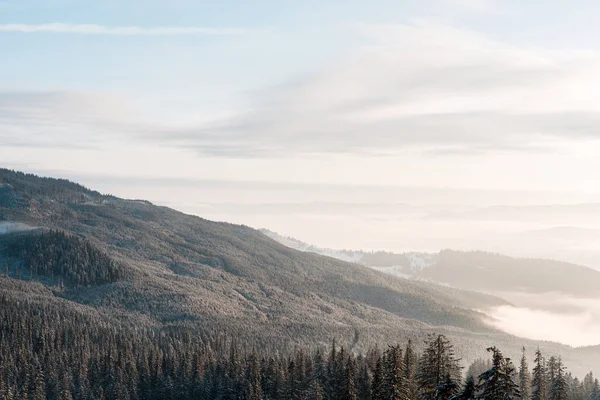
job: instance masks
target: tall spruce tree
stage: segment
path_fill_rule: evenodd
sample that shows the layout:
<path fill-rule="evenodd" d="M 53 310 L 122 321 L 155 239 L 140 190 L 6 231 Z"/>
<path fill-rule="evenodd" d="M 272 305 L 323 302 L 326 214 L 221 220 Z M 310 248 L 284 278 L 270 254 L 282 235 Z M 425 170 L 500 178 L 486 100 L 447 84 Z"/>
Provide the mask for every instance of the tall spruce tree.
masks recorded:
<path fill-rule="evenodd" d="M 599 379 L 595 379 L 593 384 L 592 387 L 592 388 L 588 397 L 588 400 L 600 400 L 600 384 L 598 380 Z"/>
<path fill-rule="evenodd" d="M 385 399 L 394 400 L 409 400 L 404 369 L 404 360 L 402 350 L 398 344 L 397 346 L 392 346 L 385 352 L 384 363 L 384 383 Z"/>
<path fill-rule="evenodd" d="M 450 400 L 475 400 L 476 396 L 476 387 L 474 379 L 472 375 L 469 375 L 466 379 L 465 383 L 463 386 L 462 390 L 451 397 Z"/>
<path fill-rule="evenodd" d="M 519 385 L 521 393 L 521 399 L 526 400 L 531 400 L 531 378 L 527 361 L 525 346 L 522 349 L 522 355 L 520 363 L 519 372 Z"/>
<path fill-rule="evenodd" d="M 429 335 L 425 345 L 425 349 L 419 361 L 419 366 L 416 377 L 419 387 L 417 398 L 420 400 L 448 400 L 448 397 L 441 397 L 448 395 L 448 391 L 440 389 L 447 387 L 452 381 L 457 393 L 461 379 L 461 373 L 460 360 L 455 357 L 454 349 L 451 343 L 444 335 Z M 451 396 L 456 393 L 450 393 Z"/>
<path fill-rule="evenodd" d="M 547 380 L 545 362 L 545 360 L 539 348 L 537 348 L 535 355 L 534 366 L 532 376 L 532 389 L 531 400 L 547 400 L 547 387 L 548 389 Z"/>
<path fill-rule="evenodd" d="M 371 393 L 372 395 L 372 400 L 385 400 L 384 381 L 384 370 L 382 357 L 379 357 L 376 362 L 373 374 L 372 387 Z"/>
<path fill-rule="evenodd" d="M 555 382 L 557 360 L 555 356 L 552 356 L 548 359 L 546 367 L 547 377 L 547 398 L 550 399 L 551 397 L 551 392 Z"/>
<path fill-rule="evenodd" d="M 356 377 L 356 364 L 353 356 L 349 355 L 347 360 L 343 375 L 343 380 L 342 391 L 339 396 L 340 400 L 357 400 Z"/>
<path fill-rule="evenodd" d="M 554 359 L 553 368 L 553 373 L 552 385 L 550 389 L 550 400 L 568 400 L 568 394 L 569 390 L 565 374 L 565 370 L 564 366 L 560 357 Z"/>
<path fill-rule="evenodd" d="M 417 398 L 418 388 L 416 379 L 416 375 L 418 364 L 418 357 L 414 350 L 413 344 L 411 339 L 409 339 L 405 350 L 404 357 L 404 368 L 406 383 L 407 392 L 408 398 L 413 400 Z"/>
<path fill-rule="evenodd" d="M 500 350 L 495 347 L 486 349 L 492 353 L 492 367 L 479 376 L 478 393 L 477 398 L 484 400 L 513 400 L 521 395 L 518 385 L 514 382 L 513 377 L 515 373 L 515 369 L 510 359 L 503 356 Z"/>

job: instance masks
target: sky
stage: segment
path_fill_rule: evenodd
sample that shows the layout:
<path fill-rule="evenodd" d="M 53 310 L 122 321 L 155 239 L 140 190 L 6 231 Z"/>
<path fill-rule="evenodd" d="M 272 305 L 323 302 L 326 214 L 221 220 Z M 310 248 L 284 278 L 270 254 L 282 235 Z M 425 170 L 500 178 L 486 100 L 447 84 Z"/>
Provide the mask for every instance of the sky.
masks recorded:
<path fill-rule="evenodd" d="M 590 1 L 431 0 L 409 1 L 298 1 L 84 0 L 0 0 L 0 163 L 3 167 L 71 179 L 103 192 L 129 198 L 141 198 L 213 219 L 265 227 L 324 247 L 429 251 L 447 248 L 494 250 L 516 255 L 551 257 L 600 266 L 600 223 L 591 204 L 600 203 L 600 128 L 600 29 L 595 20 L 600 4 Z"/>
<path fill-rule="evenodd" d="M 147 200 L 211 219 L 262 227 L 323 247 L 391 251 L 488 250 L 515 256 L 554 258 L 600 268 L 600 91 L 600 27 L 597 23 L 600 7 L 598 1 L 516 0 L 328 0 L 229 0 L 215 1 L 183 0 L 0 0 L 0 167 L 71 179 L 107 194 Z M 519 335 L 579 345 L 592 344 L 600 331 L 598 299 L 564 299 L 560 303 L 579 307 L 570 315 L 545 309 L 531 299 L 491 313 L 497 326 Z"/>

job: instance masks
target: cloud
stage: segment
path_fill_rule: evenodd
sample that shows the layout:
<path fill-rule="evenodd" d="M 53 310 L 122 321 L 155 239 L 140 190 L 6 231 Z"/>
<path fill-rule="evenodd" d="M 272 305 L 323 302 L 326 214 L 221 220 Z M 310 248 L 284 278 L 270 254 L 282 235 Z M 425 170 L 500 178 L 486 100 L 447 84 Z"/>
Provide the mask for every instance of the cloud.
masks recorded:
<path fill-rule="evenodd" d="M 499 42 L 474 32 L 428 21 L 418 20 L 408 24 L 357 24 L 352 27 L 362 38 L 362 44 L 352 53 L 311 74 L 265 89 L 254 96 L 246 112 L 230 112 L 225 119 L 185 127 L 166 120 L 159 124 L 124 114 L 120 106 L 94 95 L 62 93 L 46 94 L 0 95 L 0 117 L 17 123 L 6 124 L 8 130 L 32 131 L 26 124 L 31 124 L 47 138 L 60 130 L 75 143 L 88 144 L 85 136 L 74 130 L 85 127 L 87 132 L 123 132 L 136 140 L 195 150 L 202 154 L 221 157 L 286 157 L 290 155 L 325 154 L 396 154 L 406 151 L 462 156 L 473 153 L 550 151 L 561 148 L 564 141 L 600 140 L 600 53 L 578 51 L 549 51 L 522 47 Z M 8 134 L 14 139 L 17 133 Z"/>
<path fill-rule="evenodd" d="M 488 322 L 498 328 L 515 335 L 536 340 L 545 340 L 568 344 L 572 346 L 587 346 L 600 344 L 600 303 L 594 299 L 564 299 L 565 304 L 581 307 L 578 311 L 564 312 L 548 311 L 539 309 L 522 307 L 502 306 L 488 312 L 491 318 Z"/>
<path fill-rule="evenodd" d="M 195 148 L 202 153 L 231 156 L 258 156 L 296 153 L 383 153 L 418 148 L 441 153 L 491 152 L 543 148 L 563 140 L 598 139 L 600 133 L 600 54 L 584 52 L 552 52 L 523 48 L 496 42 L 476 33 L 425 21 L 403 25 L 356 25 L 356 29 L 367 42 L 353 54 L 311 75 L 265 91 L 257 97 L 251 111 L 214 124 L 182 131 L 156 132 L 160 136 L 176 145 Z"/>
<path fill-rule="evenodd" d="M 152 126 L 124 101 L 118 97 L 102 93 L 86 93 L 55 91 L 25 92 L 0 92 L 0 145 L 36 148 L 87 148 L 98 147 L 110 140 L 116 141 L 135 138 L 138 133 L 148 129 Z"/>
<path fill-rule="evenodd" d="M 171 36 L 194 35 L 240 35 L 248 33 L 248 30 L 239 28 L 220 28 L 198 27 L 152 27 L 130 26 L 109 26 L 93 24 L 45 23 L 47 24 L 4 24 L 0 25 L 0 32 L 42 33 L 62 33 L 92 35 L 135 36 Z"/>

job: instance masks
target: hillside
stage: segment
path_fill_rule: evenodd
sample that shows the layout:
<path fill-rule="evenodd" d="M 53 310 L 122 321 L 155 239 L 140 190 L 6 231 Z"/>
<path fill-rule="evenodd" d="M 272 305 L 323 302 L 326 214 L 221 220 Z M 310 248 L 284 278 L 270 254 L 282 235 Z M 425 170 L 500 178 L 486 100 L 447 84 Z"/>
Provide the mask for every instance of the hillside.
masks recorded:
<path fill-rule="evenodd" d="M 490 293 L 523 292 L 531 294 L 558 293 L 580 297 L 588 297 L 592 298 L 600 296 L 600 271 L 580 265 L 543 259 L 516 258 L 488 252 L 443 250 L 438 253 L 417 253 L 369 252 L 350 250 L 335 250 L 316 247 L 263 229 L 262 232 L 275 240 L 297 249 L 343 259 L 351 258 L 356 262 L 371 268 L 394 275 L 430 281 L 462 289 Z"/>
<path fill-rule="evenodd" d="M 456 341 L 458 352 L 467 360 L 482 356 L 487 345 L 494 343 L 516 354 L 522 343 L 534 347 L 537 343 L 512 337 L 488 326 L 474 309 L 505 304 L 500 298 L 419 281 L 391 277 L 360 265 L 291 249 L 249 227 L 210 221 L 138 200 L 126 200 L 104 195 L 68 181 L 38 177 L 0 169 L 0 218 L 6 231 L 0 238 L 1 261 L 8 266 L 8 276 L 0 279 L 0 292 L 9 298 L 24 297 L 46 304 L 59 303 L 80 313 L 94 313 L 129 326 L 159 329 L 185 328 L 196 334 L 223 334 L 243 337 L 254 346 L 282 346 L 326 344 L 334 337 L 353 339 L 357 349 L 412 337 L 422 337 L 425 332 L 445 332 Z M 590 370 L 600 358 L 594 351 L 582 358 L 567 346 L 545 343 L 543 347 L 552 353 L 561 353 L 574 371 Z"/>

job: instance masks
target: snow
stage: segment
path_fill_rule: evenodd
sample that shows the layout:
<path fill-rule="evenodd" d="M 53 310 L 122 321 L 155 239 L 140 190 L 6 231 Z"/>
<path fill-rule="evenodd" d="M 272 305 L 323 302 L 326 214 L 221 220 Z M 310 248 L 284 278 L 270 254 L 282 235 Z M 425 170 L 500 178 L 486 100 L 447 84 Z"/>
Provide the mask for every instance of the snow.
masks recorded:
<path fill-rule="evenodd" d="M 432 266 L 436 264 L 438 255 L 435 253 L 427 253 L 411 252 L 404 255 L 409 259 L 410 263 L 409 267 L 412 272 L 416 272 L 421 271 Z"/>

